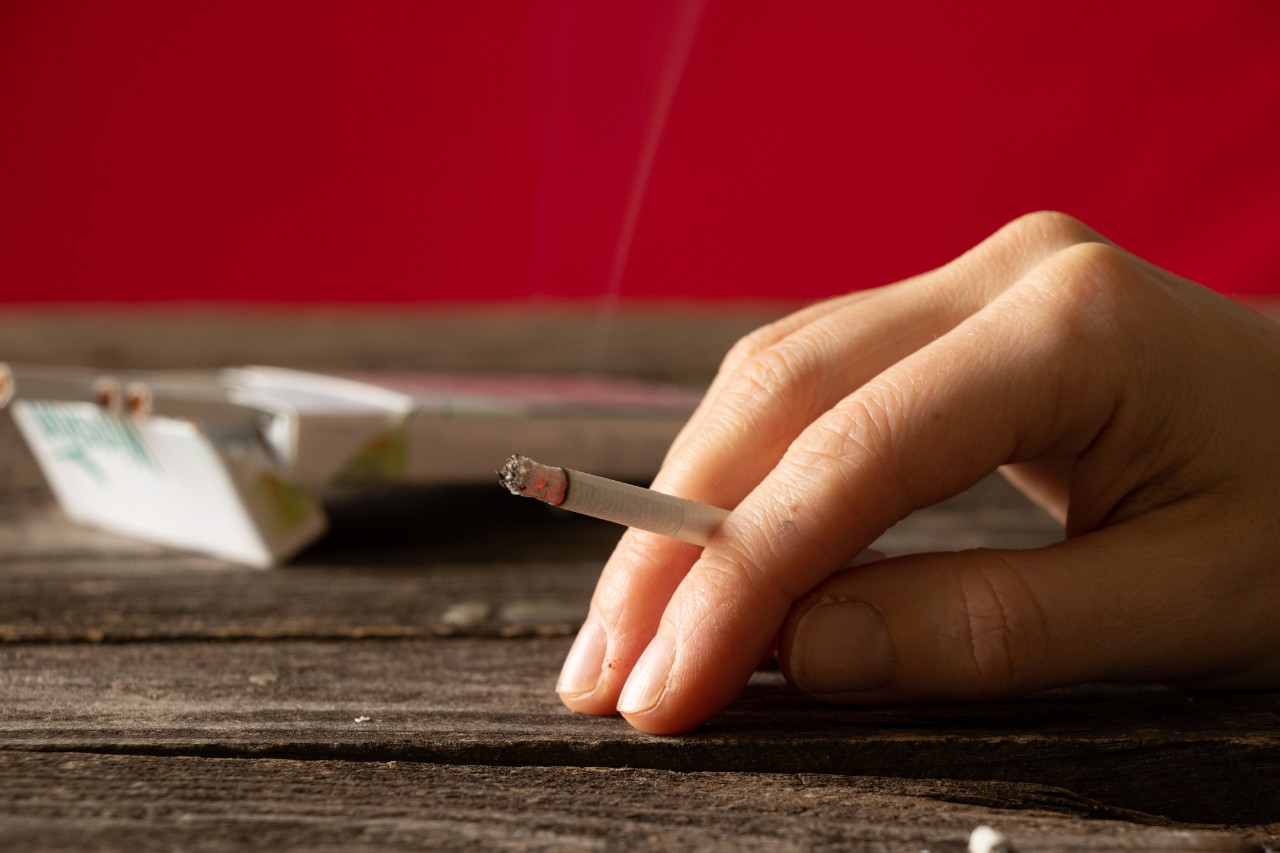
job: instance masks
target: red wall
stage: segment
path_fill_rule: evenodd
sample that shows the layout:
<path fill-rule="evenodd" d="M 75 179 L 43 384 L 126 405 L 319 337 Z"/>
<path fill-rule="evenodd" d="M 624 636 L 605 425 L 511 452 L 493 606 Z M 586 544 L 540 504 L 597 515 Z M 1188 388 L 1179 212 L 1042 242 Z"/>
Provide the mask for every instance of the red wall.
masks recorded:
<path fill-rule="evenodd" d="M 193 299 L 359 301 L 598 296 L 613 290 L 627 297 L 815 297 L 880 284 L 943 262 L 1022 211 L 1048 207 L 1069 210 L 1156 263 L 1231 293 L 1280 292 L 1280 2 L 1099 2 L 880 3 L 741 0 L 353 2 L 230 2 L 9 0 L 0 5 L 0 301 Z"/>

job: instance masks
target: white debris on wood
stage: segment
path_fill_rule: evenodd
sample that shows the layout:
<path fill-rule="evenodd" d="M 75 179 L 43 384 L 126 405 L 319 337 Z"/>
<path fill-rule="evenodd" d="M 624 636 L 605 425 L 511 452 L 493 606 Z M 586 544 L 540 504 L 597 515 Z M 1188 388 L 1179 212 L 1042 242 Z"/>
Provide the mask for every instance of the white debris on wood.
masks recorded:
<path fill-rule="evenodd" d="M 1005 834 L 989 826 L 981 825 L 974 829 L 970 836 L 968 846 L 969 853 L 1015 853 L 1013 846 Z"/>
<path fill-rule="evenodd" d="M 523 625 L 575 624 L 581 622 L 585 616 L 585 609 L 582 603 L 547 600 L 539 601 L 531 600 L 513 602 L 503 607 L 499 614 L 499 620 L 506 624 Z"/>
<path fill-rule="evenodd" d="M 464 629 L 472 628 L 487 620 L 492 612 L 492 606 L 485 601 L 464 601 L 453 604 L 438 618 L 438 622 L 451 628 Z"/>

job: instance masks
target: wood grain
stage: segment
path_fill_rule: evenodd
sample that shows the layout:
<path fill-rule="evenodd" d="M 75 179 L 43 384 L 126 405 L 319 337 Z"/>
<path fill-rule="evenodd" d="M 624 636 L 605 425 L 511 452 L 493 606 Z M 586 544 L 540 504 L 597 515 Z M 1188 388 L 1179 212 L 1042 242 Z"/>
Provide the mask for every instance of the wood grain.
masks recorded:
<path fill-rule="evenodd" d="M 812 772 L 925 779 L 995 780 L 1061 787 L 1114 807 L 1182 821 L 1261 824 L 1280 820 L 1280 696 L 1194 696 L 1160 688 L 1079 688 L 1013 702 L 929 708 L 852 708 L 816 703 L 790 693 L 776 672 L 759 672 L 739 701 L 692 735 L 660 738 L 638 734 L 622 721 L 571 715 L 550 689 L 568 641 L 457 638 L 395 641 L 195 642 L 105 644 L 96 646 L 11 644 L 0 648 L 0 687 L 7 700 L 0 714 L 0 748 L 170 755 L 422 761 L 455 764 L 638 767 L 690 771 Z"/>
<path fill-rule="evenodd" d="M 1011 800 L 1055 806 L 1071 795 L 1050 789 L 808 774 L 692 773 L 637 769 L 500 767 L 392 761 L 342 761 L 0 753 L 0 840 L 14 850 L 184 850 L 309 848 L 326 850 L 447 849 L 612 850 L 616 849 L 761 850 L 965 851 L 968 833 L 979 824 L 995 824 L 1026 851 L 1243 851 L 1260 849 L 1258 835 L 1169 826 L 1140 826 L 1119 818 L 1079 821 L 1034 806 L 1012 811 L 998 805 Z"/>
<path fill-rule="evenodd" d="M 410 637 L 440 631 L 439 615 L 458 602 L 482 600 L 497 614 L 516 602 L 545 602 L 584 615 L 599 570 L 621 531 L 615 526 L 512 498 L 496 486 L 470 489 L 397 490 L 331 501 L 332 532 L 290 565 L 264 573 L 72 526 L 45 499 L 0 524 L 0 640 L 65 642 L 195 638 Z M 971 494 L 918 515 L 891 531 L 877 545 L 890 553 L 978 546 L 1013 547 L 1044 544 L 1059 537 L 1057 525 L 1013 502 L 1022 501 L 997 479 Z M 490 618 L 472 633 L 499 634 L 520 626 Z M 562 633 L 576 627 L 577 615 L 561 625 Z"/>
<path fill-rule="evenodd" d="M 451 488 L 342 489 L 326 496 L 332 531 L 289 565 L 267 573 L 79 527 L 67 522 L 53 503 L 10 418 L 0 419 L 0 455 L 8 473 L 0 488 L 0 641 L 84 642 L 189 639 L 414 637 L 443 632 L 439 617 L 458 602 L 481 601 L 497 616 L 516 603 L 545 603 L 574 616 L 548 624 L 523 624 L 491 618 L 462 633 L 489 635 L 570 633 L 585 612 L 596 576 L 621 532 L 617 526 L 513 498 L 495 484 Z M 996 476 L 963 495 L 917 514 L 890 530 L 876 545 L 890 554 L 975 547 L 1031 548 L 1060 539 L 1060 528 Z"/>
<path fill-rule="evenodd" d="M 0 321 L 0 360 L 123 369 L 145 369 L 262 364 L 320 370 L 383 369 L 509 372 L 598 373 L 698 385 L 709 380 L 726 351 L 739 337 L 791 310 L 792 303 L 764 303 L 743 305 L 631 305 L 625 312 L 605 303 L 525 303 L 420 307 L 402 306 L 392 310 L 348 306 L 336 309 L 306 308 L 240 310 L 233 306 L 119 306 L 44 308 L 7 307 Z"/>
<path fill-rule="evenodd" d="M 0 849 L 109 850 L 276 848 L 584 849 L 588 848 L 962 850 L 973 825 L 993 822 L 1027 850 L 1280 850 L 1280 693 L 1193 695 L 1156 687 L 1086 687 L 1009 702 L 947 707 L 847 708 L 816 703 L 789 692 L 776 671 L 761 671 L 737 702 L 696 733 L 676 738 L 641 736 L 620 720 L 579 717 L 565 711 L 550 687 L 618 528 L 510 498 L 495 487 L 334 492 L 326 496 L 333 531 L 291 565 L 264 573 L 72 526 L 62 518 L 7 415 L 0 415 Z M 16 311 L 0 320 L 0 358 L 137 368 L 263 363 L 312 368 L 398 368 L 580 371 L 586 369 L 696 384 L 707 382 L 725 348 L 777 308 L 727 315 L 663 312 L 629 315 L 476 311 L 285 315 Z M 891 554 L 976 547 L 1036 547 L 1058 540 L 1061 530 L 996 477 L 893 528 L 878 545 Z M 461 630 L 444 618 L 457 605 L 477 606 L 483 617 Z"/>

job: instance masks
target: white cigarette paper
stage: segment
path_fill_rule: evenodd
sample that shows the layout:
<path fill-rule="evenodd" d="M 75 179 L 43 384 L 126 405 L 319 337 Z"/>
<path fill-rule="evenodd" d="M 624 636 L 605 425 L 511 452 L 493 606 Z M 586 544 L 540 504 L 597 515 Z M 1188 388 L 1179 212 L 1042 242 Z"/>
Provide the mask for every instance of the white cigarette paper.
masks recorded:
<path fill-rule="evenodd" d="M 706 545 L 711 536 L 729 514 L 727 510 L 574 470 L 543 465 L 520 455 L 511 455 L 498 473 L 500 483 L 514 494 L 534 498 L 570 511 L 655 533 L 692 544 Z"/>

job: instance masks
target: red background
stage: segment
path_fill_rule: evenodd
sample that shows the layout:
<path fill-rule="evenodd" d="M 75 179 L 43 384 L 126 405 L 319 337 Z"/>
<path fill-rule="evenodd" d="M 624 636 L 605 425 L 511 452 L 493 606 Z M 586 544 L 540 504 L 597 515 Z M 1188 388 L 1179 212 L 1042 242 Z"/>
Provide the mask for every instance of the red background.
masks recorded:
<path fill-rule="evenodd" d="M 1230 293 L 1280 291 L 1280 2 L 1253 2 L 897 3 L 650 0 L 643 2 L 228 2 L 6 0 L 0 14 L 0 301 L 132 300 L 396 301 L 560 297 L 816 297 L 884 283 L 944 262 L 1021 212 L 1048 207 L 1069 211 L 1160 265 Z"/>

